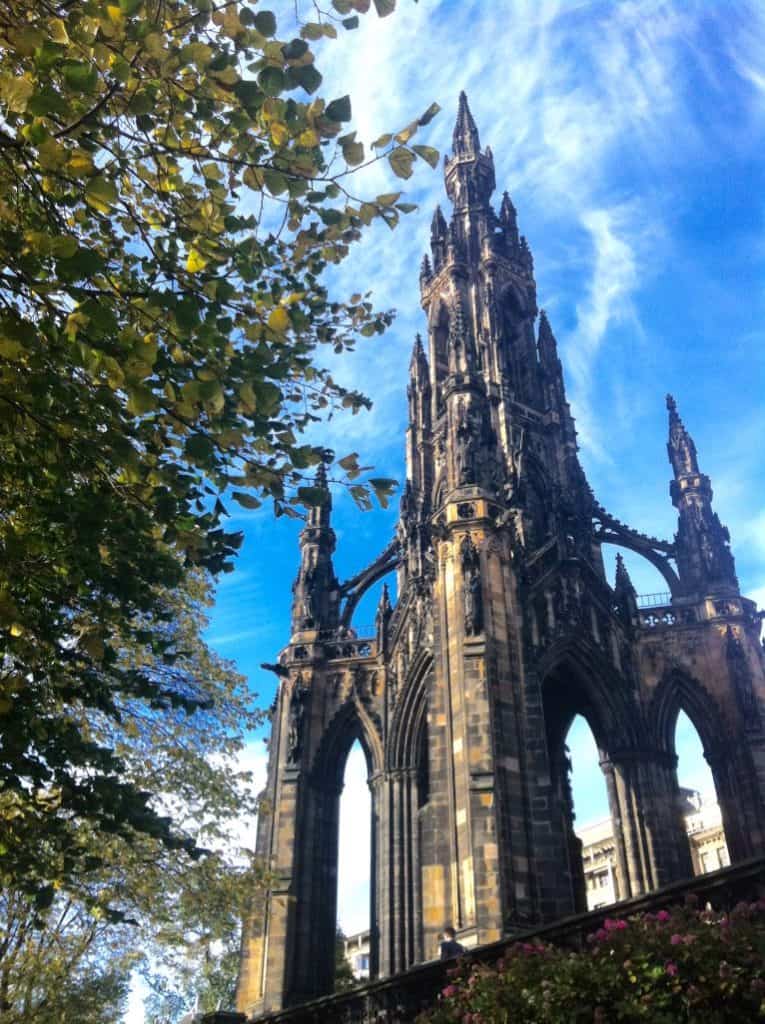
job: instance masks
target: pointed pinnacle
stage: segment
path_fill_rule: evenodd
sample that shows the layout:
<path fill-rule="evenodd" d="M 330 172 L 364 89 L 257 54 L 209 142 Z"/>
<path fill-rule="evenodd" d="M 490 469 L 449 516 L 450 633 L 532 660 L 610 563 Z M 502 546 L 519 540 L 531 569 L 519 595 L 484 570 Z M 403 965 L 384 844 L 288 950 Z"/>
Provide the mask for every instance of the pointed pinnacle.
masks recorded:
<path fill-rule="evenodd" d="M 315 485 L 320 488 L 325 489 L 327 488 L 327 476 L 326 465 L 324 461 L 322 461 L 317 468 L 315 479 Z"/>
<path fill-rule="evenodd" d="M 453 134 L 453 151 L 454 155 L 476 156 L 480 151 L 480 142 L 477 127 L 469 107 L 466 94 L 462 91 L 459 97 L 458 113 Z"/>
<path fill-rule="evenodd" d="M 630 576 L 621 553 L 617 551 L 616 560 L 616 567 L 615 580 L 617 588 L 635 590 Z"/>
<path fill-rule="evenodd" d="M 677 409 L 676 402 L 672 394 L 668 393 L 666 396 L 666 406 L 670 413 L 671 414 L 677 414 Z"/>
<path fill-rule="evenodd" d="M 500 208 L 500 217 L 505 222 L 514 222 L 517 216 L 517 212 L 511 199 L 508 192 L 504 190 L 502 201 Z"/>
<path fill-rule="evenodd" d="M 440 205 L 437 205 L 431 223 L 431 236 L 434 238 L 440 238 L 446 233 L 447 229 L 446 221 L 441 210 Z"/>
<path fill-rule="evenodd" d="M 538 347 L 541 359 L 545 362 L 551 362 L 557 359 L 557 343 L 546 313 L 543 308 L 540 313 L 538 336 Z"/>
<path fill-rule="evenodd" d="M 410 369 L 420 368 L 424 361 L 426 364 L 426 359 L 421 336 L 418 332 L 415 336 L 415 338 L 410 361 Z"/>

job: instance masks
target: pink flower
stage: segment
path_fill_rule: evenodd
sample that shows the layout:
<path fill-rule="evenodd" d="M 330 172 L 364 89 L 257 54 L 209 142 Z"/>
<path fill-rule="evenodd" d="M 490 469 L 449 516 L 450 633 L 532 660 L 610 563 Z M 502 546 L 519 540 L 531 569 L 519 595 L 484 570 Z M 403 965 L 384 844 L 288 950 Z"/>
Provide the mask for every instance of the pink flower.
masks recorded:
<path fill-rule="evenodd" d="M 656 915 L 656 919 L 661 922 L 665 922 L 669 920 L 671 916 L 668 911 L 664 910 L 659 910 Z"/>
<path fill-rule="evenodd" d="M 670 942 L 673 946 L 678 945 L 683 943 L 683 937 L 676 933 L 670 937 Z"/>
<path fill-rule="evenodd" d="M 456 994 L 458 990 L 456 986 L 451 984 L 442 989 L 442 996 L 446 998 L 451 998 Z"/>
<path fill-rule="evenodd" d="M 603 927 L 595 932 L 595 939 L 598 941 L 603 941 L 608 938 L 608 933 Z"/>
<path fill-rule="evenodd" d="M 667 974 L 673 977 L 677 976 L 678 972 L 678 967 L 676 963 L 670 961 L 666 965 L 665 969 Z"/>

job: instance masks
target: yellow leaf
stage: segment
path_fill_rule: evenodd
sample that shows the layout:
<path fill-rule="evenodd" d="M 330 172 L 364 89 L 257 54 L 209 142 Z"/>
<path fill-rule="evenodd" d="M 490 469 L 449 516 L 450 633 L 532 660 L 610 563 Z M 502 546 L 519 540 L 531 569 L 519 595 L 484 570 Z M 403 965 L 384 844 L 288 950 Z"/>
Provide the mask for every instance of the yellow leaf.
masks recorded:
<path fill-rule="evenodd" d="M 299 145 L 308 148 L 316 147 L 319 143 L 319 138 L 316 132 L 310 129 L 307 129 L 300 133 L 297 140 Z"/>
<path fill-rule="evenodd" d="M 94 173 L 95 168 L 90 154 L 83 150 L 76 150 L 70 157 L 68 164 L 69 170 L 76 176 L 86 176 Z"/>
<path fill-rule="evenodd" d="M 32 80 L 26 76 L 19 77 L 9 73 L 0 76 L 0 97 L 6 105 L 9 111 L 16 113 L 23 113 L 34 90 Z"/>
<path fill-rule="evenodd" d="M 60 167 L 67 160 L 67 149 L 59 143 L 53 138 L 49 136 L 38 148 L 38 158 L 40 166 L 45 170 L 54 170 Z"/>
<path fill-rule="evenodd" d="M 23 635 L 23 629 L 22 625 L 17 622 L 13 622 L 10 627 L 10 632 L 11 636 L 15 637 L 19 637 Z"/>
<path fill-rule="evenodd" d="M 273 142 L 277 146 L 282 146 L 286 144 L 289 138 L 289 133 L 287 128 L 285 125 L 275 121 L 271 126 L 271 133 Z"/>
<path fill-rule="evenodd" d="M 284 333 L 287 329 L 290 323 L 289 316 L 285 308 L 280 305 L 273 310 L 268 319 L 268 327 L 278 333 Z"/>
<path fill-rule="evenodd" d="M 69 38 L 63 20 L 56 18 L 52 18 L 49 23 L 49 32 L 51 40 L 55 43 L 62 45 L 69 43 Z"/>
<path fill-rule="evenodd" d="M 107 5 L 106 9 L 110 19 L 114 22 L 118 24 L 122 22 L 124 17 L 119 5 Z"/>
<path fill-rule="evenodd" d="M 189 273 L 196 273 L 204 269 L 207 264 L 207 260 L 201 255 L 197 249 L 192 248 L 189 252 L 186 264 L 186 268 Z"/>

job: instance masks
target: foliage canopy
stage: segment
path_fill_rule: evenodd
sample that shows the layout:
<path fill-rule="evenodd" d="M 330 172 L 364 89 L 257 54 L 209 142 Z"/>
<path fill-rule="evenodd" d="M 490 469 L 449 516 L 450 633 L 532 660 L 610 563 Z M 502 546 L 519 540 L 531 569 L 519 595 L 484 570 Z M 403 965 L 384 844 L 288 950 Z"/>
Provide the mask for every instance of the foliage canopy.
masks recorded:
<path fill-rule="evenodd" d="M 94 713 L 122 727 L 139 705 L 161 716 L 201 708 L 200 697 L 171 670 L 183 652 L 168 625 L 174 611 L 166 599 L 195 565 L 214 573 L 230 569 L 240 536 L 224 530 L 225 497 L 252 509 L 268 496 L 280 515 L 317 498 L 304 476 L 326 453 L 301 441 L 301 431 L 330 408 L 360 409 L 368 400 L 337 385 L 317 363 L 319 346 L 342 351 L 391 322 L 360 293 L 342 302 L 329 295 L 321 277 L 375 219 L 393 226 L 410 207 L 394 192 L 365 202 L 350 195 L 348 174 L 368 158 L 355 133 L 344 129 L 352 114 L 349 97 L 324 100 L 310 43 L 355 26 L 370 0 L 338 0 L 290 39 L 280 39 L 275 15 L 260 4 L 203 0 L 7 0 L 0 11 L 0 754 L 0 847 L 6 879 L 25 879 L 43 903 L 52 898 L 51 884 L 87 864 L 72 822 L 92 821 L 108 835 L 148 834 L 171 846 L 192 848 L 127 777 L 115 746 L 89 732 Z M 388 159 L 394 174 L 407 178 L 417 158 L 434 165 L 437 153 L 411 140 L 438 110 L 434 104 L 419 120 L 374 142 L 372 159 Z M 384 500 L 392 482 L 372 479 L 369 486 Z M 342 461 L 347 480 L 361 473 L 352 456 Z M 368 488 L 356 481 L 351 490 L 360 503 L 368 502 Z M 393 0 L 374 0 L 378 14 L 390 13 Z M 144 654 L 126 661 L 125 650 Z"/>

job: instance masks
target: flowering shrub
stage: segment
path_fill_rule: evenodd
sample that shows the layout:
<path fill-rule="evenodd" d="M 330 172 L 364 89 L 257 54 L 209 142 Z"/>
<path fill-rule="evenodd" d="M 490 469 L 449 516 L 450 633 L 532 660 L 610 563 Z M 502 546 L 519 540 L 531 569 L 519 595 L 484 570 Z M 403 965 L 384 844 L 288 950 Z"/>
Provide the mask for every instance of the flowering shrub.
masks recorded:
<path fill-rule="evenodd" d="M 494 966 L 466 964 L 455 968 L 435 1007 L 418 1018 L 418 1024 L 607 1024 L 622 1022 L 732 1024 L 765 1019 L 765 901 L 738 905 L 730 914 L 698 909 L 692 897 L 684 907 L 624 919 L 606 919 L 603 927 L 589 937 L 585 948 L 575 952 L 536 943 L 517 944 Z"/>

